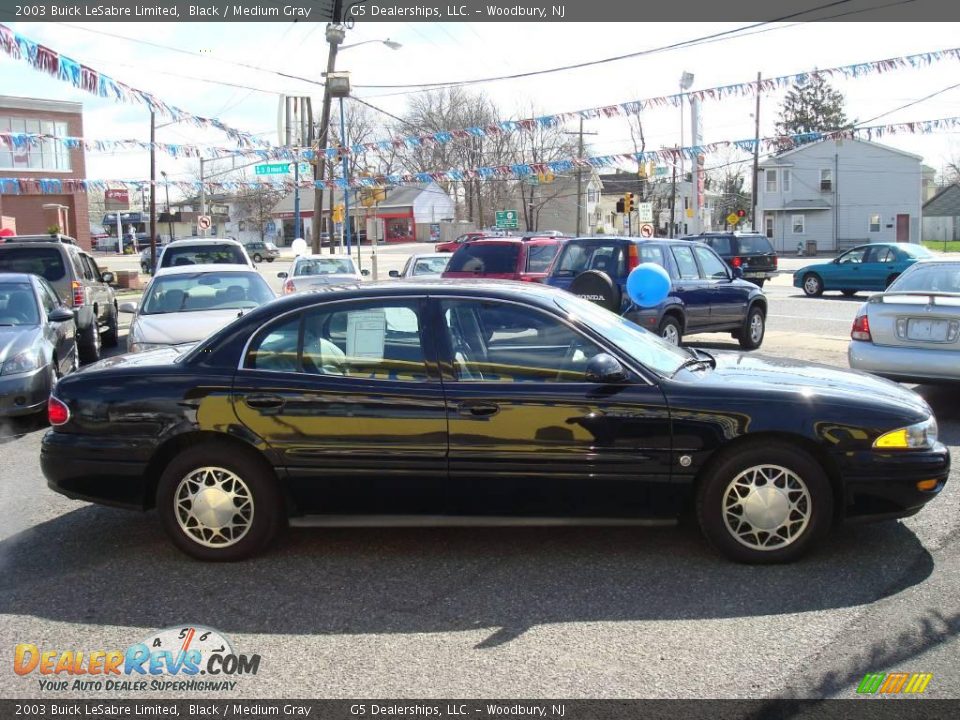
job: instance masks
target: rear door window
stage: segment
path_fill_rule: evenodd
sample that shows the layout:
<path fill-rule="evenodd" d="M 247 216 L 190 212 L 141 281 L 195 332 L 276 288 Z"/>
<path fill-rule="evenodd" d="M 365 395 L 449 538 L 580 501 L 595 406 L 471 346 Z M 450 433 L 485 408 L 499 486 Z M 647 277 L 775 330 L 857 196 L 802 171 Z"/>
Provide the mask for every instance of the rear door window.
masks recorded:
<path fill-rule="evenodd" d="M 745 255 L 753 255 L 770 254 L 775 252 L 768 238 L 761 235 L 750 235 L 739 237 L 740 254 Z M 720 254 L 724 253 L 717 249 Z"/>
<path fill-rule="evenodd" d="M 99 275 L 96 268 L 95 264 L 89 256 L 84 255 L 80 255 L 80 259 L 83 266 L 84 273 L 83 274 L 84 278 L 91 281 L 99 279 Z"/>
<path fill-rule="evenodd" d="M 455 252 L 447 268 L 447 272 L 472 272 L 480 274 L 510 274 L 515 273 L 520 248 L 518 244 L 479 243 L 466 245 Z"/>
<path fill-rule="evenodd" d="M 700 279 L 699 270 L 693 254 L 692 246 L 672 246 L 672 252 L 678 268 L 680 278 L 684 280 Z"/>
<path fill-rule="evenodd" d="M 57 248 L 51 247 L 8 247 L 0 249 L 0 272 L 25 273 L 37 275 L 51 282 L 55 282 L 64 278 L 66 274 L 66 269 L 61 251 Z"/>

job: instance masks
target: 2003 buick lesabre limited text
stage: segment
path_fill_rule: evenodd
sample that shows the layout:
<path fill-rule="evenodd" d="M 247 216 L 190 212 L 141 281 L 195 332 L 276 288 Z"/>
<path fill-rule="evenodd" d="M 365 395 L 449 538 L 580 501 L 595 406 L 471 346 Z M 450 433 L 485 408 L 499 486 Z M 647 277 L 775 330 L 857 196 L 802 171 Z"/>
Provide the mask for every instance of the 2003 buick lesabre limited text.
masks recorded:
<path fill-rule="evenodd" d="M 916 513 L 945 487 L 951 461 L 928 403 L 909 389 L 865 373 L 754 355 L 681 348 L 581 298 L 540 284 L 443 280 L 370 284 L 292 295 L 255 308 L 191 349 L 170 348 L 111 358 L 62 378 L 49 400 L 50 429 L 43 438 L 40 463 L 50 486 L 66 496 L 141 510 L 155 508 L 174 545 L 197 559 L 237 561 L 265 548 L 284 524 L 342 525 L 664 524 L 692 508 L 709 543 L 737 562 L 769 563 L 796 560 L 840 520 L 895 518 Z"/>

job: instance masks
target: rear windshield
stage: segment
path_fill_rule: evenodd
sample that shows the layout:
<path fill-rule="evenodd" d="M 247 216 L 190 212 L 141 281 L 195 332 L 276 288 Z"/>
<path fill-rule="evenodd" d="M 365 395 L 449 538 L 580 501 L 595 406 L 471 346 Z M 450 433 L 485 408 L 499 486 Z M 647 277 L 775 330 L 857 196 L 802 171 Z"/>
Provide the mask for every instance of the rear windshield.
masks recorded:
<path fill-rule="evenodd" d="M 585 244 L 573 242 L 567 242 L 558 260 L 553 275 L 563 277 L 574 277 L 588 270 L 597 270 L 605 272 L 613 276 L 619 277 L 625 274 L 625 263 L 621 247 L 617 244 L 597 243 Z"/>
<path fill-rule="evenodd" d="M 722 256 L 725 255 L 732 255 L 731 246 L 729 237 L 723 236 L 725 237 L 710 237 L 702 238 L 703 242 L 710 246 L 717 253 Z"/>
<path fill-rule="evenodd" d="M 526 272 L 546 272 L 550 267 L 560 248 L 560 244 L 548 244 L 546 245 L 535 245 L 527 247 Z"/>
<path fill-rule="evenodd" d="M 206 264 L 248 264 L 243 252 L 239 247 L 229 244 L 212 244 L 175 247 L 169 246 L 165 249 L 161 258 L 161 267 Z"/>
<path fill-rule="evenodd" d="M 23 273 L 34 274 L 42 277 L 51 282 L 55 282 L 64 278 L 66 272 L 61 251 L 57 248 L 47 247 L 0 247 L 0 272 Z"/>
<path fill-rule="evenodd" d="M 887 288 L 887 294 L 902 292 L 960 293 L 960 263 L 915 264 L 905 272 Z"/>
<path fill-rule="evenodd" d="M 739 238 L 740 254 L 746 255 L 769 254 L 775 252 L 768 238 L 761 235 L 742 236 Z M 725 254 L 715 247 L 713 247 L 720 254 Z"/>
<path fill-rule="evenodd" d="M 516 267 L 520 246 L 513 243 L 506 244 L 478 243 L 464 246 L 455 252 L 447 268 L 447 272 L 470 272 L 482 274 L 512 274 L 516 272 Z"/>
<path fill-rule="evenodd" d="M 926 248 L 920 245 L 902 243 L 904 244 L 899 245 L 899 249 L 910 257 L 919 258 L 928 258 L 933 257 L 933 254 Z"/>

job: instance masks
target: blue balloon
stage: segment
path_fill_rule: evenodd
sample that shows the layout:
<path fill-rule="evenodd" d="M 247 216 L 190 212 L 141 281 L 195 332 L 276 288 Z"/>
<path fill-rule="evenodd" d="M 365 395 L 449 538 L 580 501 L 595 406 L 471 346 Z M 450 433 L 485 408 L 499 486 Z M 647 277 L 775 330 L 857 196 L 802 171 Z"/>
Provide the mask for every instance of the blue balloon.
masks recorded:
<path fill-rule="evenodd" d="M 638 265 L 633 269 L 627 279 L 626 286 L 627 292 L 631 300 L 638 306 L 644 308 L 654 307 L 658 305 L 668 296 L 671 286 L 671 280 L 666 270 L 658 264 L 649 262 Z"/>

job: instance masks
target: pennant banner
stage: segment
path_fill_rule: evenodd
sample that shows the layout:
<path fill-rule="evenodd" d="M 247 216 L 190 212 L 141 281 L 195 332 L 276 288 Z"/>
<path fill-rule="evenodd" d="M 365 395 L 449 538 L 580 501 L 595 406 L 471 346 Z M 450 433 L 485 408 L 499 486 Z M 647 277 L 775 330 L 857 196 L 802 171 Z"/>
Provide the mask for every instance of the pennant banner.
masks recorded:
<path fill-rule="evenodd" d="M 732 148 L 747 153 L 753 153 L 756 146 L 763 152 L 782 152 L 809 143 L 841 138 L 871 140 L 894 134 L 927 134 L 957 130 L 960 126 L 960 116 L 783 136 L 774 136 L 757 139 L 726 140 L 700 145 L 641 152 L 631 152 L 581 158 L 569 158 L 539 163 L 527 163 L 414 173 L 404 173 L 318 181 L 307 178 L 298 183 L 302 187 L 333 188 L 354 188 L 392 186 L 433 182 L 454 182 L 477 178 L 485 179 L 522 178 L 541 173 L 563 174 L 578 169 L 600 169 L 653 161 L 672 164 Z M 8 194 L 82 192 L 115 188 L 136 188 L 149 187 L 149 180 L 105 180 L 38 178 L 0 178 L 0 192 Z M 234 192 L 247 188 L 267 188 L 289 192 L 296 186 L 292 179 L 269 181 L 229 181 L 211 182 L 169 181 L 157 182 L 156 186 L 177 188 L 187 194 L 198 193 L 203 187 L 209 192 Z"/>
<path fill-rule="evenodd" d="M 134 88 L 73 60 L 35 42 L 0 23 L 0 50 L 11 58 L 24 61 L 35 68 L 86 92 L 123 103 L 145 105 L 151 111 L 179 122 L 187 122 L 198 127 L 215 128 L 223 132 L 241 147 L 270 146 L 266 142 L 249 133 L 235 129 L 216 119 L 197 116 L 164 102 L 153 94 Z"/>

